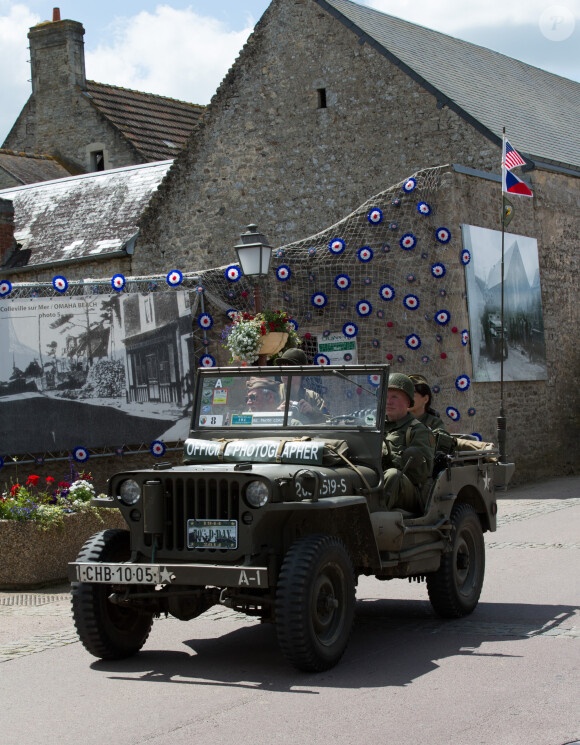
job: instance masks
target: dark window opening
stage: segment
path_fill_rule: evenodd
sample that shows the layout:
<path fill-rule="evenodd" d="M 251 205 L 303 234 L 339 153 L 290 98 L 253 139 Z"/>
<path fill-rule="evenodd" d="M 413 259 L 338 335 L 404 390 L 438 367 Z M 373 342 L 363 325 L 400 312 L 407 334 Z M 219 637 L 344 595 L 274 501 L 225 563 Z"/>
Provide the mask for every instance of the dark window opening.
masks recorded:
<path fill-rule="evenodd" d="M 105 169 L 104 155 L 103 151 L 92 151 L 91 154 L 91 163 L 92 171 L 104 171 Z"/>
<path fill-rule="evenodd" d="M 321 109 L 327 108 L 327 104 L 326 89 L 324 88 L 319 88 L 318 90 L 317 88 L 318 98 L 318 108 Z"/>

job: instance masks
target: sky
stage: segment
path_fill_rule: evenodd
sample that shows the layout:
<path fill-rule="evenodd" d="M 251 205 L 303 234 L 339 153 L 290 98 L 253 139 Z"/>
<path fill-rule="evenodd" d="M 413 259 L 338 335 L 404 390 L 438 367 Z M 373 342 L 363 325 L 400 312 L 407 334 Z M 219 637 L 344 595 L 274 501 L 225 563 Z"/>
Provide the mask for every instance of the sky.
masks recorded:
<path fill-rule="evenodd" d="M 87 78 L 99 82 L 172 97 L 206 105 L 237 56 L 256 23 L 269 4 L 269 0 L 167 0 L 163 2 L 147 0 L 26 0 L 19 2 L 0 0 L 0 144 L 4 140 L 31 92 L 27 33 L 30 27 L 41 21 L 51 20 L 53 7 L 59 5 L 62 19 L 80 20 L 85 29 L 85 57 Z M 580 0 L 507 0 L 391 0 L 358 0 L 359 4 L 370 6 L 392 15 L 494 50 L 557 74 L 580 82 Z"/>

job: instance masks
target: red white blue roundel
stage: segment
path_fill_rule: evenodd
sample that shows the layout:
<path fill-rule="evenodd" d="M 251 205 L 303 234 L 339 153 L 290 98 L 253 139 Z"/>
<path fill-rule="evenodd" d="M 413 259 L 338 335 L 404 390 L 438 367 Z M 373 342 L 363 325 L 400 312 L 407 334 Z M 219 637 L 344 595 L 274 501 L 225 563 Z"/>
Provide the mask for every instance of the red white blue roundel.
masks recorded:
<path fill-rule="evenodd" d="M 229 308 L 231 309 L 227 309 L 225 313 L 228 318 L 232 321 L 233 321 L 238 313 L 237 309 Z"/>
<path fill-rule="evenodd" d="M 89 458 L 89 453 L 87 449 L 83 447 L 76 447 L 72 452 L 73 458 L 78 462 L 86 462 Z"/>
<path fill-rule="evenodd" d="M 323 293 L 314 293 L 311 298 L 311 302 L 315 307 L 320 308 L 324 307 L 328 301 L 327 296 Z"/>
<path fill-rule="evenodd" d="M 338 290 L 346 290 L 351 286 L 351 281 L 348 275 L 344 274 L 340 274 L 335 277 L 334 283 Z"/>
<path fill-rule="evenodd" d="M 418 203 L 417 208 L 418 212 L 423 215 L 428 216 L 431 212 L 431 206 L 427 203 L 422 201 Z"/>
<path fill-rule="evenodd" d="M 402 249 L 406 250 L 410 250 L 414 248 L 417 242 L 416 237 L 411 233 L 407 233 L 401 237 L 399 242 Z"/>
<path fill-rule="evenodd" d="M 314 357 L 314 364 L 324 366 L 324 365 L 328 365 L 330 364 L 330 360 L 328 356 L 324 354 L 320 353 Z"/>
<path fill-rule="evenodd" d="M 411 349 L 418 349 L 421 345 L 421 341 L 420 337 L 416 334 L 411 334 L 406 337 L 405 342 L 407 346 Z"/>
<path fill-rule="evenodd" d="M 395 291 L 393 287 L 387 284 L 381 286 L 379 293 L 382 299 L 386 301 L 392 300 L 395 296 Z"/>
<path fill-rule="evenodd" d="M 183 280 L 183 274 L 178 270 L 173 270 L 167 274 L 166 280 L 168 285 L 172 286 L 176 286 L 180 284 Z"/>
<path fill-rule="evenodd" d="M 478 441 L 482 441 L 482 439 L 483 439 L 481 434 L 477 432 L 473 432 L 470 434 L 478 440 Z"/>
<path fill-rule="evenodd" d="M 449 230 L 445 227 L 441 227 L 436 230 L 436 238 L 439 243 L 445 244 L 449 242 L 451 238 L 451 234 Z"/>
<path fill-rule="evenodd" d="M 55 276 L 52 282 L 54 289 L 61 293 L 65 292 L 68 286 L 68 282 L 65 277 L 61 276 Z"/>
<path fill-rule="evenodd" d="M 286 323 L 293 328 L 294 332 L 298 330 L 298 323 L 293 319 L 288 319 Z"/>
<path fill-rule="evenodd" d="M 279 281 L 285 281 L 289 279 L 291 275 L 291 268 L 287 265 L 280 265 L 276 270 L 276 276 Z"/>
<path fill-rule="evenodd" d="M 112 279 L 111 282 L 113 289 L 117 291 L 121 291 L 124 287 L 126 282 L 125 277 L 121 274 L 115 274 Z"/>
<path fill-rule="evenodd" d="M 369 316 L 372 311 L 372 307 L 371 303 L 365 300 L 360 300 L 356 305 L 356 309 L 359 316 L 364 317 Z"/>
<path fill-rule="evenodd" d="M 241 277 L 241 271 L 239 267 L 235 265 L 231 265 L 226 268 L 225 272 L 225 276 L 228 281 L 233 282 L 238 281 Z"/>
<path fill-rule="evenodd" d="M 449 311 L 442 309 L 436 313 L 435 318 L 436 322 L 440 325 L 446 325 L 450 319 L 450 315 Z"/>
<path fill-rule="evenodd" d="M 376 225 L 380 223 L 383 219 L 383 215 L 382 211 L 378 208 L 372 208 L 368 214 L 368 220 L 371 224 Z"/>
<path fill-rule="evenodd" d="M 340 238 L 334 238 L 329 243 L 329 251 L 334 254 L 339 254 L 343 252 L 345 248 L 345 241 Z"/>
<path fill-rule="evenodd" d="M 467 346 L 469 339 L 469 333 L 467 329 L 463 329 L 461 333 L 461 342 L 463 346 Z"/>
<path fill-rule="evenodd" d="M 460 413 L 455 407 L 449 406 L 446 410 L 446 415 L 454 421 L 458 421 L 460 418 Z"/>
<path fill-rule="evenodd" d="M 199 365 L 204 368 L 210 368 L 216 366 L 216 362 L 213 356 L 209 354 L 206 354 L 201 357 L 200 356 Z"/>
<path fill-rule="evenodd" d="M 310 247 L 308 250 L 308 254 L 310 257 L 314 257 L 315 256 L 317 252 L 317 248 L 315 247 Z"/>
<path fill-rule="evenodd" d="M 368 382 L 372 385 L 376 387 L 380 384 L 381 380 L 381 376 L 377 374 L 369 374 L 367 377 Z"/>
<path fill-rule="evenodd" d="M 462 391 L 467 390 L 470 386 L 470 378 L 465 374 L 464 374 L 457 377 L 455 383 L 457 390 Z"/>
<path fill-rule="evenodd" d="M 446 272 L 446 267 L 441 263 L 434 263 L 431 268 L 431 272 L 434 277 L 439 278 L 445 276 Z"/>
<path fill-rule="evenodd" d="M 344 336 L 351 338 L 356 336 L 358 332 L 358 326 L 352 322 L 348 322 L 343 325 L 342 331 Z"/>
<path fill-rule="evenodd" d="M 466 249 L 461 252 L 461 262 L 464 266 L 465 265 L 469 264 L 471 257 L 471 256 L 470 252 Z"/>
<path fill-rule="evenodd" d="M 470 407 L 468 410 L 468 416 L 472 417 L 473 416 L 476 414 L 476 410 L 474 407 Z"/>
<path fill-rule="evenodd" d="M 373 257 L 373 253 L 372 249 L 368 246 L 363 246 L 357 251 L 357 255 L 359 260 L 364 263 L 371 261 Z"/>
<path fill-rule="evenodd" d="M 403 191 L 407 193 L 409 193 L 413 191 L 416 187 L 417 183 L 415 179 L 411 177 L 407 180 L 403 186 Z"/>
<path fill-rule="evenodd" d="M 403 303 L 407 309 L 411 310 L 415 310 L 419 307 L 420 303 L 419 299 L 416 295 L 409 294 L 404 297 Z"/>
<path fill-rule="evenodd" d="M 205 330 L 210 329 L 213 325 L 213 319 L 211 315 L 207 313 L 203 313 L 198 316 L 197 322 L 200 328 Z"/>
<path fill-rule="evenodd" d="M 12 289 L 12 285 L 11 284 L 8 280 L 3 280 L 5 281 L 0 282 L 0 296 L 2 297 L 6 296 L 10 293 Z"/>
<path fill-rule="evenodd" d="M 154 457 L 160 457 L 164 455 L 166 450 L 166 447 L 164 443 L 158 440 L 156 440 L 151 443 L 150 450 Z"/>

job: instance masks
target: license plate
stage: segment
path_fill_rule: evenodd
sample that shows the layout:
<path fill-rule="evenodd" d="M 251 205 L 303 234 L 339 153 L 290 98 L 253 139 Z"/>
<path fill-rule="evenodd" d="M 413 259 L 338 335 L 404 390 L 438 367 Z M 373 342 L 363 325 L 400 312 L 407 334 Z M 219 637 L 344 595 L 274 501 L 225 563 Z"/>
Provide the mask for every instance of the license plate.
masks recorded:
<path fill-rule="evenodd" d="M 120 584 L 160 584 L 160 566 L 154 566 L 134 565 L 128 564 L 81 564 L 77 566 L 77 577 L 79 581 L 91 583 Z"/>
<path fill-rule="evenodd" d="M 205 548 L 212 549 L 237 549 L 237 520 L 200 520 L 190 519 L 187 523 L 187 542 L 188 548 L 197 549 Z"/>

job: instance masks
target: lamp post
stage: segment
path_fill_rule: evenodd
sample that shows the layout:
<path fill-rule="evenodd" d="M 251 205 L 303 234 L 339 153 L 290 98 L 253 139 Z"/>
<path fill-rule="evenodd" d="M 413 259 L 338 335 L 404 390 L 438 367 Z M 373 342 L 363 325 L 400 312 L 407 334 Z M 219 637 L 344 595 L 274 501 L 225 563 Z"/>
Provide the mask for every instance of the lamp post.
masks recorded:
<path fill-rule="evenodd" d="M 246 276 L 256 278 L 253 289 L 255 312 L 259 313 L 263 311 L 261 289 L 259 283 L 259 277 L 267 276 L 269 272 L 272 248 L 267 244 L 267 240 L 263 234 L 259 233 L 257 225 L 252 224 L 247 227 L 247 232 L 241 234 L 241 243 L 234 246 L 242 272 Z M 262 354 L 258 356 L 258 366 L 266 365 L 268 355 Z"/>

